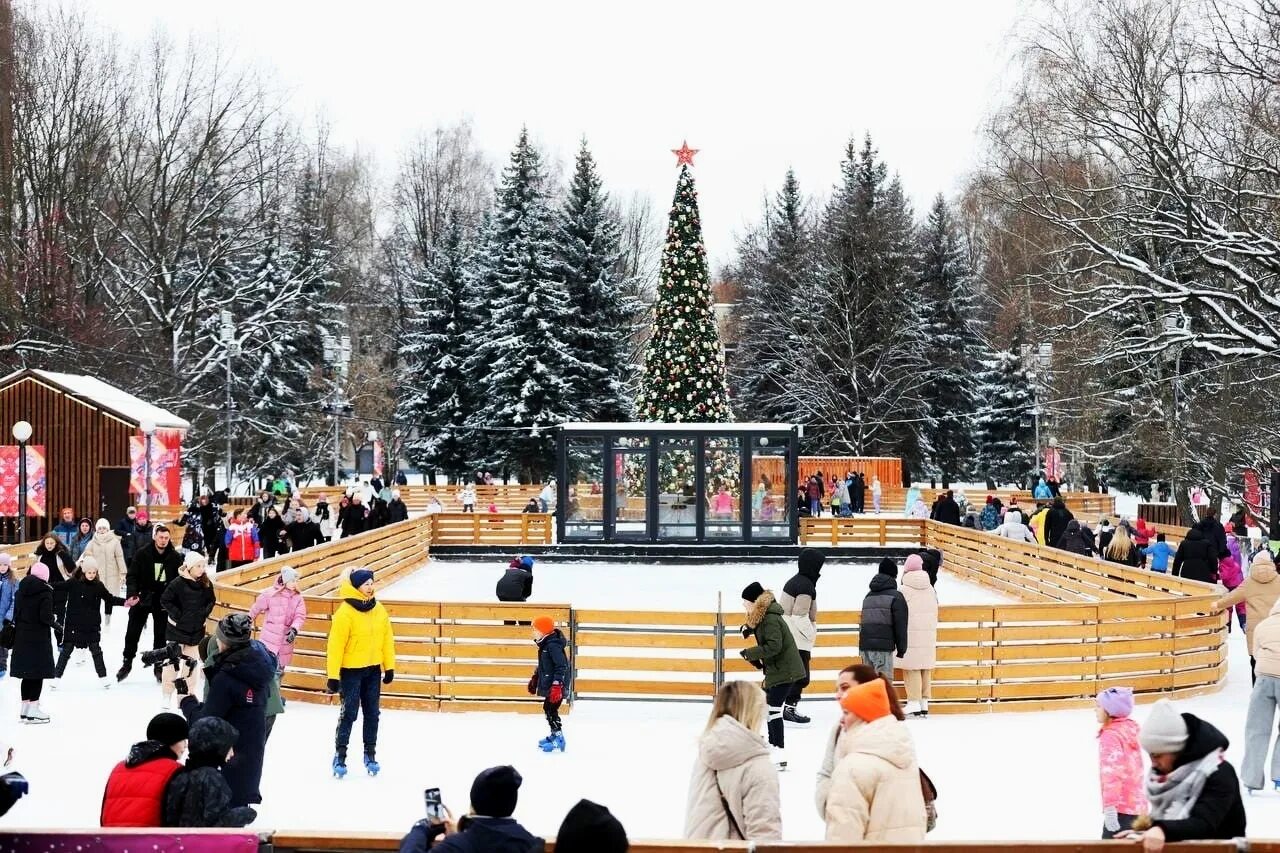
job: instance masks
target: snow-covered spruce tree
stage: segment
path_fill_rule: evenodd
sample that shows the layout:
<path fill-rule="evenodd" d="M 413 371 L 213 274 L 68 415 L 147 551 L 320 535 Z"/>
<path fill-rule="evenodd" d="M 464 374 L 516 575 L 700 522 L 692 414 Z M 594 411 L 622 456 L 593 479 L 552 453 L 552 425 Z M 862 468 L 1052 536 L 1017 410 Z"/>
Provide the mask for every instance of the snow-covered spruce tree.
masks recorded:
<path fill-rule="evenodd" d="M 573 317 L 571 347 L 581 369 L 572 379 L 571 397 L 584 421 L 621 421 L 629 419 L 630 403 L 624 392 L 631 367 L 626 358 L 626 340 L 635 314 L 642 308 L 633 299 L 619 268 L 622 255 L 620 223 L 599 178 L 597 167 L 584 139 L 577 156 L 576 168 L 557 218 L 556 244 L 557 272 L 566 285 Z"/>
<path fill-rule="evenodd" d="M 636 404 L 637 416 L 647 421 L 686 422 L 727 422 L 730 418 L 723 353 L 713 310 L 694 179 L 687 165 L 682 165 L 670 214 L 662 261 L 651 336 L 645 353 L 640 392 Z"/>
<path fill-rule="evenodd" d="M 926 427 L 930 416 L 921 394 L 927 355 L 914 288 L 916 260 L 913 216 L 898 180 L 890 178 L 868 136 L 860 148 L 851 140 L 841 167 L 842 178 L 825 210 L 818 237 L 821 254 L 820 285 L 811 293 L 811 331 L 797 346 L 798 358 L 809 365 L 795 373 L 793 391 L 801 408 L 808 447 L 829 452 L 844 448 L 857 455 L 900 455 L 907 472 L 920 469 L 929 456 Z"/>
<path fill-rule="evenodd" d="M 396 419 L 411 426 L 412 433 L 404 448 L 407 456 L 419 470 L 442 470 L 453 481 L 466 473 L 474 451 L 472 432 L 465 425 L 476 399 L 465 368 L 476 328 L 469 262 L 470 245 L 465 238 L 458 217 L 451 217 L 432 251 L 431 261 L 419 277 L 410 282 L 406 330 L 399 348 L 400 377 Z"/>
<path fill-rule="evenodd" d="M 727 366 L 736 388 L 734 405 L 738 415 L 751 420 L 789 422 L 796 417 L 797 407 L 790 394 L 790 378 L 793 374 L 794 349 L 805 336 L 801 324 L 805 323 L 809 313 L 802 301 L 813 283 L 812 233 L 800 187 L 793 170 L 788 170 L 775 200 L 766 206 L 763 224 L 740 243 L 737 277 L 742 290 L 741 301 L 734 312 L 737 346 Z"/>
<path fill-rule="evenodd" d="M 481 397 L 469 424 L 487 432 L 483 458 L 475 460 L 499 468 L 501 463 L 513 467 L 523 482 L 542 482 L 554 464 L 550 428 L 580 416 L 571 396 L 573 376 L 582 370 L 570 344 L 575 324 L 564 282 L 556 275 L 554 228 L 540 155 L 523 129 L 499 184 L 489 240 L 487 269 L 479 293 L 492 300 L 486 322 L 474 338 L 475 354 L 469 372 Z"/>
<path fill-rule="evenodd" d="M 975 474 L 998 487 L 1013 484 L 1020 488 L 1025 485 L 1034 465 L 1034 425 L 1032 421 L 1035 402 L 1031 377 L 1023 365 L 1018 341 L 1015 337 L 1013 350 L 993 350 L 982 357 L 982 366 L 976 377 L 979 406 L 976 416 L 972 420 L 976 454 Z"/>
<path fill-rule="evenodd" d="M 926 380 L 920 392 L 932 416 L 925 426 L 927 444 L 931 448 L 930 473 L 938 475 L 944 484 L 969 476 L 974 458 L 973 417 L 978 407 L 975 373 L 981 365 L 983 346 L 978 334 L 972 274 L 963 237 L 943 196 L 938 194 L 919 235 L 919 275 L 917 292 L 927 350 Z"/>

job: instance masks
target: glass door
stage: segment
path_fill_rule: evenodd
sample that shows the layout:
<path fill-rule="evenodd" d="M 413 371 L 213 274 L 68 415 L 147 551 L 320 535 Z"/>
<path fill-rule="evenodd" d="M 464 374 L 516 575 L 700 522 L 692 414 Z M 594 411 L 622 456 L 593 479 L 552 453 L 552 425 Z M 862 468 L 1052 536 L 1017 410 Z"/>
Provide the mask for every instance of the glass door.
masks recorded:
<path fill-rule="evenodd" d="M 646 540 L 650 539 L 648 505 L 649 461 L 648 439 L 644 438 L 620 437 L 614 443 L 612 454 L 613 477 L 612 526 L 612 538 L 620 540 Z"/>

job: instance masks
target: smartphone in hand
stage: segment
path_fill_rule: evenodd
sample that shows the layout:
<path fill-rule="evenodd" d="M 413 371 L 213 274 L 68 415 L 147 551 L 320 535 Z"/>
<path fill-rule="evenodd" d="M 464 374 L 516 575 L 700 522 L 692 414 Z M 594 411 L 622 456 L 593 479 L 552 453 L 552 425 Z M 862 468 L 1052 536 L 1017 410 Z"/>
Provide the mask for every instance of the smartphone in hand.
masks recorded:
<path fill-rule="evenodd" d="M 447 821 L 448 817 L 446 810 L 442 802 L 440 788 L 429 788 L 424 790 L 424 799 L 427 818 L 430 823 L 435 824 L 443 824 Z"/>

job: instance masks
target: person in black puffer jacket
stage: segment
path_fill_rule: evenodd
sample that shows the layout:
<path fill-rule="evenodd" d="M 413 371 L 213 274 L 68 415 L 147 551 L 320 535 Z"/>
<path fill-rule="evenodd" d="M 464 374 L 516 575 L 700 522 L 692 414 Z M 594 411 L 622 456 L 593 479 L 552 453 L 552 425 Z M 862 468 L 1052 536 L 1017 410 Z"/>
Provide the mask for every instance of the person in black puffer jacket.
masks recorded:
<path fill-rule="evenodd" d="M 1203 529 L 1198 526 L 1188 531 L 1187 536 L 1179 546 L 1175 554 L 1172 570 L 1173 575 L 1212 584 L 1216 582 L 1218 561 L 1216 544 L 1207 539 Z"/>
<path fill-rule="evenodd" d="M 56 664 L 54 675 L 55 679 L 61 679 L 74 650 L 80 648 L 89 648 L 96 671 L 105 688 L 110 686 L 101 646 L 101 613 L 103 604 L 131 606 L 133 602 L 111 595 L 98 575 L 97 561 L 91 556 L 83 556 L 66 588 L 67 606 L 63 645 Z"/>
<path fill-rule="evenodd" d="M 178 576 L 166 587 L 160 601 L 167 616 L 166 642 L 180 644 L 183 654 L 200 663 L 199 645 L 205 634 L 205 623 L 213 609 L 215 597 L 211 582 L 207 574 L 207 559 L 198 553 L 187 553 Z M 162 693 L 166 702 L 171 702 L 175 691 L 175 680 L 179 677 L 186 677 L 192 691 L 199 693 L 201 668 L 198 664 L 192 672 L 179 672 L 167 664 L 162 671 Z"/>
<path fill-rule="evenodd" d="M 231 789 L 221 770 L 240 735 L 235 728 L 224 720 L 214 717 L 205 717 L 191 726 L 187 743 L 188 753 L 185 769 L 174 776 L 165 789 L 164 800 L 164 826 L 169 827 L 243 827 L 257 818 L 256 810 L 247 806 L 233 806 Z"/>
<path fill-rule="evenodd" d="M 1220 560 L 1226 558 L 1230 553 L 1227 545 L 1226 532 L 1224 527 L 1219 520 L 1216 512 L 1206 512 L 1205 517 L 1199 521 L 1196 527 L 1201 530 L 1205 540 L 1215 548 L 1215 559 Z"/>
<path fill-rule="evenodd" d="M 821 552 L 811 548 L 804 548 L 798 556 L 798 572 L 786 582 L 778 601 L 783 611 L 783 617 L 793 635 L 804 669 L 804 677 L 794 682 L 784 703 L 783 718 L 785 722 L 799 726 L 807 726 L 811 722 L 810 718 L 798 714 L 796 707 L 801 698 L 803 689 L 810 684 L 810 666 L 811 656 L 816 640 L 817 621 L 816 586 L 825 557 Z"/>
<path fill-rule="evenodd" d="M 65 617 L 67 602 L 67 593 L 66 584 L 76 569 L 69 550 L 55 534 L 49 532 L 36 549 L 35 557 L 49 568 L 49 582 L 53 591 L 53 612 L 59 626 L 55 631 L 55 641 L 58 646 L 62 646 L 64 639 L 62 627 Z"/>
<path fill-rule="evenodd" d="M 863 602 L 859 632 L 859 654 L 863 661 L 888 677 L 892 679 L 894 656 L 901 657 L 906 654 L 908 641 L 908 606 L 896 583 L 897 565 L 892 559 L 887 557 L 881 560 L 878 573 L 871 580 L 868 593 Z"/>
<path fill-rule="evenodd" d="M 294 519 L 286 527 L 286 534 L 294 552 L 311 547 L 321 542 L 323 538 L 319 525 L 305 508 L 299 507 L 296 511 Z"/>
<path fill-rule="evenodd" d="M 1060 538 L 1054 543 L 1058 549 L 1086 557 L 1094 556 L 1093 535 L 1074 518 L 1068 522 L 1065 530 Z"/>
<path fill-rule="evenodd" d="M 1066 506 L 1065 501 L 1059 497 L 1054 499 L 1051 507 L 1046 514 L 1044 529 L 1047 543 L 1061 548 L 1058 544 L 1067 530 L 1069 523 L 1075 518 Z"/>
<path fill-rule="evenodd" d="M 387 523 L 392 524 L 404 521 L 408 519 L 408 511 L 407 506 L 401 498 L 401 493 L 397 490 L 392 490 L 392 500 L 387 505 Z"/>
<path fill-rule="evenodd" d="M 512 560 L 507 569 L 497 583 L 495 590 L 499 602 L 526 602 L 532 594 L 534 560 L 530 557 L 526 556 Z"/>
<path fill-rule="evenodd" d="M 942 554 L 938 549 L 928 548 L 919 552 L 922 560 L 923 568 L 929 578 L 931 586 L 936 586 L 939 571 L 942 560 Z"/>

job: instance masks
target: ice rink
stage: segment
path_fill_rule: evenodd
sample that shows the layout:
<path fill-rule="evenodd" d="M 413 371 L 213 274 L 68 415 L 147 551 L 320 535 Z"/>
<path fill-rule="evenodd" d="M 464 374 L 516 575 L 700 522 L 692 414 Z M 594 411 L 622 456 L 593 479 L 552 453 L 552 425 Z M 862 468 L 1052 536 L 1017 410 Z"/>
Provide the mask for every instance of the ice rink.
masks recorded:
<path fill-rule="evenodd" d="M 471 780 L 480 768 L 512 762 L 526 778 L 516 814 L 535 834 L 553 834 L 567 809 L 583 795 L 606 804 L 619 816 L 633 838 L 672 838 L 681 835 L 689 770 L 710 705 L 599 701 L 581 701 L 566 719 L 567 753 L 543 755 L 534 744 L 546 732 L 540 715 L 383 712 L 379 756 L 384 772 L 373 780 L 354 764 L 349 778 L 337 782 L 328 774 L 337 707 L 291 703 L 269 742 L 258 828 L 295 828 L 403 832 L 422 815 L 422 789 L 439 786 L 454 811 L 465 811 Z M 1075 839 L 1096 837 L 1100 827 L 1094 717 L 1090 710 L 1029 714 L 979 714 L 910 721 L 921 763 L 939 787 L 939 824 L 931 839 Z M 103 691 L 87 663 L 69 669 L 64 687 L 45 691 L 44 706 L 54 720 L 44 727 L 17 724 L 18 686 L 11 678 L 0 682 L 0 736 L 16 747 L 15 767 L 29 777 L 32 792 L 3 820 L 8 827 L 95 827 L 105 778 L 160 707 L 160 691 L 148 672 L 136 670 L 130 681 Z M 777 588 L 792 570 L 784 565 L 714 567 L 549 565 L 539 569 L 534 591 L 540 601 L 613 602 L 620 596 L 631 606 L 702 607 L 720 589 L 734 599 L 753 577 Z M 781 778 L 785 837 L 791 840 L 821 839 L 824 827 L 811 802 L 824 739 L 838 716 L 829 683 L 811 686 L 801 709 L 816 720 L 812 728 L 787 730 L 789 769 Z M 1239 766 L 1245 713 L 1250 686 L 1243 634 L 1230 636 L 1232 672 L 1222 693 L 1185 701 L 1181 707 L 1210 719 L 1233 741 L 1228 757 Z M 436 564 L 396 586 L 396 593 L 488 600 L 501 565 Z M 827 607 L 857 607 L 869 568 L 834 566 L 824 571 L 819 601 Z M 1280 796 L 1270 792 L 1247 800 L 1251 837 L 1280 837 Z M 992 601 L 991 594 L 945 577 L 940 584 L 943 603 Z M 117 617 L 104 641 L 110 671 L 118 667 L 125 620 Z"/>

